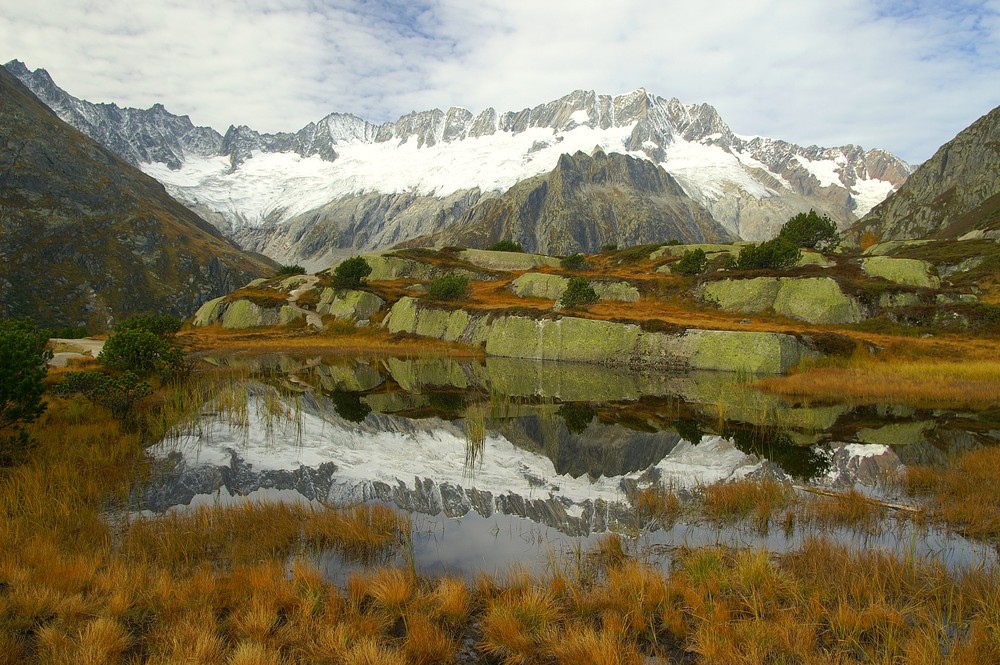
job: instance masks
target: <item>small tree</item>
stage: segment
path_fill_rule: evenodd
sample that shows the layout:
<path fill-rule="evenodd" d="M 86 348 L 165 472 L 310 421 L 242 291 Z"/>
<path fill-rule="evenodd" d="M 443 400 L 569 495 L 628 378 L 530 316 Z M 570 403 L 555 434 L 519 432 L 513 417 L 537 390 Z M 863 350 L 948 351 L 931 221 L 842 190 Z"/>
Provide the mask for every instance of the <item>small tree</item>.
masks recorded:
<path fill-rule="evenodd" d="M 588 304 L 592 304 L 598 302 L 598 295 L 587 279 L 583 277 L 571 277 L 568 282 L 567 287 L 560 299 L 560 304 L 564 307 L 573 308 Z"/>
<path fill-rule="evenodd" d="M 686 251 L 674 266 L 674 270 L 680 274 L 691 276 L 704 273 L 707 268 L 708 261 L 705 252 L 699 248 Z"/>
<path fill-rule="evenodd" d="M 372 273 L 372 268 L 364 258 L 359 256 L 354 256 L 342 262 L 334 268 L 333 279 L 333 284 L 334 288 L 340 288 L 349 289 L 358 287 L 365 278 Z"/>
<path fill-rule="evenodd" d="M 134 372 L 141 376 L 156 372 L 163 373 L 171 373 L 179 371 L 183 363 L 183 353 L 178 349 L 171 348 L 167 340 L 147 330 L 135 329 L 127 329 L 113 333 L 106 342 L 98 358 L 103 365 L 111 369 Z"/>
<path fill-rule="evenodd" d="M 521 244 L 509 239 L 502 239 L 486 248 L 492 251 L 517 252 L 524 252 L 523 246 Z"/>
<path fill-rule="evenodd" d="M 839 234 L 836 224 L 827 216 L 821 216 L 812 209 L 807 213 L 799 213 L 788 220 L 783 226 L 778 237 L 783 238 L 797 247 L 824 250 L 834 248 L 839 242 Z"/>
<path fill-rule="evenodd" d="M 741 270 L 765 269 L 776 270 L 784 270 L 792 267 L 801 259 L 801 253 L 799 249 L 785 238 L 778 237 L 772 240 L 755 245 L 748 245 L 741 250 L 737 261 L 737 268 Z"/>
<path fill-rule="evenodd" d="M 429 286 L 427 294 L 429 299 L 438 300 L 452 300 L 465 296 L 468 290 L 468 278 L 458 274 L 450 273 L 450 274 L 434 279 Z"/>
<path fill-rule="evenodd" d="M 286 277 L 305 274 L 305 268 L 297 264 L 292 265 L 280 265 L 274 276 L 276 277 Z"/>
<path fill-rule="evenodd" d="M 575 253 L 560 260 L 561 267 L 567 270 L 577 271 L 586 269 L 588 265 L 583 255 L 579 253 Z"/>
<path fill-rule="evenodd" d="M 22 426 L 35 420 L 42 414 L 46 406 L 42 399 L 48 360 L 53 356 L 45 348 L 47 337 L 36 331 L 31 320 L 0 319 L 0 455 L 7 457 L 6 448 L 26 445 L 28 440 Z"/>

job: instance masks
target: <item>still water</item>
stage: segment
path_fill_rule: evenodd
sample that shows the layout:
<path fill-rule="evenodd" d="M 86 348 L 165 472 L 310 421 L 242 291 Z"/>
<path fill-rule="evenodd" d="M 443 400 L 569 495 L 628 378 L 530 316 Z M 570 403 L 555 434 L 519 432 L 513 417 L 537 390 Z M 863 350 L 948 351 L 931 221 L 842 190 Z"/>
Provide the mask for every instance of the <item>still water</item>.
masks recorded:
<path fill-rule="evenodd" d="M 202 407 L 199 417 L 152 449 L 156 462 L 152 480 L 135 499 L 135 510 L 148 514 L 242 501 L 307 501 L 343 505 L 365 502 L 384 502 L 410 514 L 414 528 L 406 563 L 424 574 L 497 572 L 516 564 L 537 571 L 568 564 L 604 533 L 620 533 L 638 557 L 666 561 L 676 547 L 712 544 L 765 547 L 777 552 L 796 547 L 816 530 L 718 524 L 683 517 L 672 523 L 639 520 L 631 504 L 637 490 L 659 483 L 686 497 L 713 482 L 762 477 L 791 482 L 798 488 L 851 489 L 894 500 L 893 477 L 908 464 L 945 464 L 954 453 L 1000 441 L 1000 414 L 922 411 L 903 407 L 789 404 L 750 389 L 750 378 L 721 373 L 645 373 L 593 365 L 501 359 L 458 361 L 446 358 L 336 360 L 272 356 L 246 360 L 218 360 L 238 376 Z M 952 566 L 992 565 L 996 555 L 988 547 L 932 529 L 914 527 L 889 516 L 877 531 L 834 530 L 832 536 L 855 546 L 889 548 L 906 555 L 932 556 Z M 331 553 L 316 560 L 332 580 L 342 579 L 352 568 Z"/>

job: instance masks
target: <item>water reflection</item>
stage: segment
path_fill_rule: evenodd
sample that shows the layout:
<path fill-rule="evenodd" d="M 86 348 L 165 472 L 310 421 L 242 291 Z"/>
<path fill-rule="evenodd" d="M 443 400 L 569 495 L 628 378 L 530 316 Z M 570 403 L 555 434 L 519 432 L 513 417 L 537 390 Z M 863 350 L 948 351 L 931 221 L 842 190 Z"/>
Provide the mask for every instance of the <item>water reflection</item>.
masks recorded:
<path fill-rule="evenodd" d="M 136 500 L 136 509 L 157 513 L 206 501 L 220 501 L 266 493 L 340 505 L 369 501 L 390 503 L 426 521 L 429 527 L 415 534 L 413 555 L 427 572 L 491 570 L 516 560 L 546 566 L 554 549 L 571 548 L 608 530 L 643 536 L 649 548 L 739 540 L 739 531 L 695 524 L 658 527 L 640 523 L 628 500 L 636 488 L 656 482 L 687 490 L 721 480 L 761 476 L 832 487 L 860 486 L 877 493 L 884 479 L 903 464 L 945 461 L 950 453 L 996 442 L 1000 428 L 988 415 L 835 405 L 790 404 L 751 391 L 744 378 L 709 372 L 674 375 L 595 366 L 502 359 L 461 362 L 445 358 L 321 360 L 270 356 L 224 362 L 245 364 L 246 400 L 237 425 L 220 415 L 222 404 L 207 404 L 198 426 L 177 434 L 153 449 L 158 461 L 152 482 Z M 797 535 L 754 534 L 753 543 L 779 549 L 795 546 Z M 957 560 L 979 557 L 968 545 L 942 544 L 926 533 L 920 537 L 921 548 L 958 548 Z M 505 530 L 519 539 L 501 543 L 496 537 Z"/>

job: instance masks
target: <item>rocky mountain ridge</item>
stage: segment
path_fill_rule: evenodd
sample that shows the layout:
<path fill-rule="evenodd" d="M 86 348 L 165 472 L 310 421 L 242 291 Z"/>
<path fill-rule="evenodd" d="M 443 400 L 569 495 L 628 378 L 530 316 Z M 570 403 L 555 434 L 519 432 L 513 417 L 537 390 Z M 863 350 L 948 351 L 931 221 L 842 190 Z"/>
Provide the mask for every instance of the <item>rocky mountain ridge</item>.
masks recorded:
<path fill-rule="evenodd" d="M 901 188 L 867 214 L 851 231 L 858 238 L 865 233 L 886 240 L 908 240 L 928 237 L 941 238 L 955 238 L 969 234 L 981 234 L 1000 239 L 1000 106 L 979 119 L 938 150 L 932 158 L 918 168 Z"/>
<path fill-rule="evenodd" d="M 734 237 L 755 240 L 771 237 L 791 215 L 814 208 L 846 227 L 903 182 L 912 168 L 888 152 L 849 146 L 833 148 L 803 147 L 770 138 L 741 136 L 733 132 L 713 107 L 655 96 L 642 89 L 614 96 L 579 90 L 533 108 L 503 112 L 488 108 L 476 114 L 463 108 L 414 112 L 378 125 L 348 114 L 334 113 L 293 133 L 262 134 L 248 127 L 230 127 L 224 135 L 210 128 L 195 127 L 186 116 L 173 116 L 158 105 L 144 111 L 81 101 L 58 88 L 44 70 L 31 71 L 15 60 L 6 66 L 61 116 L 164 183 L 170 193 L 224 231 L 282 260 L 310 257 L 310 248 L 291 241 L 282 226 L 291 223 L 305 233 L 309 224 L 356 231 L 350 238 L 338 233 L 321 241 L 344 251 L 377 249 L 443 231 L 483 200 L 498 197 L 523 180 L 553 171 L 561 155 L 598 148 L 607 153 L 627 154 L 663 167 L 689 196 Z M 605 242 L 627 243 L 626 237 L 604 238 Z"/>

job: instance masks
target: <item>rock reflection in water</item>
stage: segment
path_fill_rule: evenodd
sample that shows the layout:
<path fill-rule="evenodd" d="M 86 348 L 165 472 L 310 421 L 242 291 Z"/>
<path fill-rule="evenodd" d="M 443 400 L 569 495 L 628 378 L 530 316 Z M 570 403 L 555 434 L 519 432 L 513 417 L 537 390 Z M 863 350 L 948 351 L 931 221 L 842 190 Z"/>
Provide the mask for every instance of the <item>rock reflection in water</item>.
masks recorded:
<path fill-rule="evenodd" d="M 237 431 L 206 416 L 203 426 L 160 444 L 152 451 L 160 460 L 152 481 L 136 501 L 136 508 L 157 513 L 211 497 L 251 495 L 262 488 L 338 505 L 369 501 L 387 502 L 437 523 L 415 542 L 415 555 L 431 567 L 457 566 L 432 553 L 441 534 L 454 542 L 456 530 L 479 531 L 459 549 L 481 569 L 524 554 L 516 544 L 502 548 L 486 536 L 502 519 L 518 525 L 518 533 L 540 528 L 542 550 L 566 537 L 583 538 L 609 530 L 637 533 L 641 528 L 627 499 L 635 488 L 660 481 L 678 488 L 749 476 L 788 477 L 829 486 L 876 485 L 903 460 L 932 458 L 951 443 L 968 449 L 995 440 L 994 432 L 963 413 L 935 419 L 921 413 L 875 412 L 868 408 L 751 403 L 731 397 L 744 389 L 729 375 L 705 372 L 675 376 L 583 365 L 489 359 L 485 362 L 460 362 L 444 358 L 355 360 L 327 363 L 274 356 L 255 361 L 270 381 L 247 392 L 252 398 L 293 402 L 297 420 L 286 427 L 260 421 L 261 409 L 251 407 L 249 428 Z M 921 423 L 908 443 L 893 446 L 880 441 L 909 419 Z M 690 525 L 686 538 L 709 538 L 713 530 Z M 659 534 L 661 544 L 677 535 L 674 527 Z M 549 555 L 540 551 L 528 557 L 541 562 Z"/>

